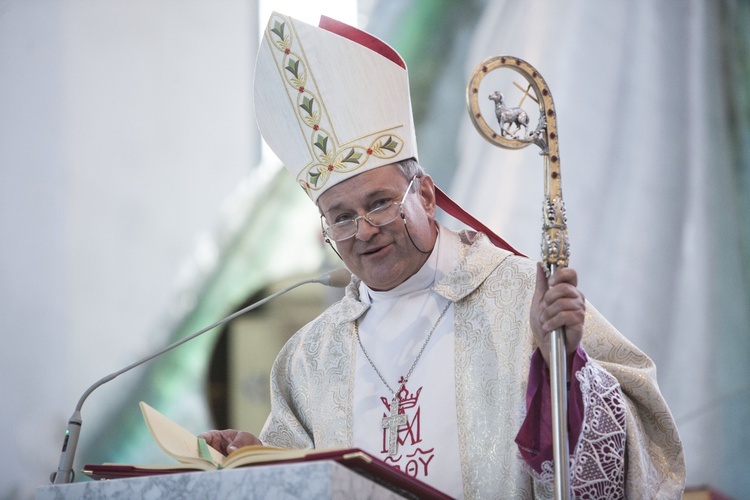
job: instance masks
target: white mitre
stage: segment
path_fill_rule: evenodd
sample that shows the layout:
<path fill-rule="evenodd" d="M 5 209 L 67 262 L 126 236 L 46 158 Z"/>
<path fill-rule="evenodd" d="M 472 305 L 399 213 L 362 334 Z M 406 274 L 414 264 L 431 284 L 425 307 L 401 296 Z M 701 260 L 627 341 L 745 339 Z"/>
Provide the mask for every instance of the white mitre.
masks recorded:
<path fill-rule="evenodd" d="M 326 17 L 321 18 L 319 28 L 284 15 L 273 12 L 265 30 L 257 58 L 254 87 L 256 116 L 261 133 L 267 143 L 314 201 L 328 188 L 362 172 L 417 156 L 417 151 L 406 65 L 394 49 L 372 35 Z"/>

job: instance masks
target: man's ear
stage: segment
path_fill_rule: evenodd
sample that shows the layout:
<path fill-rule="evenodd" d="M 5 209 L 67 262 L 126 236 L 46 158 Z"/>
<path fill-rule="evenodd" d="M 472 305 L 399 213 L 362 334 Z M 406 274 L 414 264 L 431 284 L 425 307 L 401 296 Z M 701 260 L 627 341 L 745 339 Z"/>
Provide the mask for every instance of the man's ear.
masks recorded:
<path fill-rule="evenodd" d="M 419 180 L 419 193 L 421 202 L 428 214 L 434 219 L 436 212 L 436 203 L 435 186 L 433 180 L 429 175 L 425 174 Z"/>

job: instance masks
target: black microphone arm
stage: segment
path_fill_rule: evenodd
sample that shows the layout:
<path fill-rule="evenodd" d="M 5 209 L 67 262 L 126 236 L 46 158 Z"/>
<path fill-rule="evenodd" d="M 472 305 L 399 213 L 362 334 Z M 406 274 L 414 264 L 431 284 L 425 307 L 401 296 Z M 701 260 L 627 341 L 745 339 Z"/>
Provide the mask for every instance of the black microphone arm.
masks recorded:
<path fill-rule="evenodd" d="M 122 374 L 163 354 L 229 321 L 264 304 L 269 301 L 302 285 L 310 283 L 317 283 L 336 288 L 342 288 L 347 286 L 351 278 L 351 274 L 347 270 L 342 268 L 324 274 L 316 278 L 301 281 L 248 306 L 214 323 L 205 328 L 169 345 L 158 351 L 120 370 L 106 376 L 89 387 L 80 398 L 74 412 L 70 418 L 65 434 L 63 446 L 57 471 L 52 473 L 50 479 L 53 484 L 63 484 L 72 482 L 74 477 L 73 464 L 82 423 L 81 414 L 81 409 L 85 400 L 97 388 Z"/>

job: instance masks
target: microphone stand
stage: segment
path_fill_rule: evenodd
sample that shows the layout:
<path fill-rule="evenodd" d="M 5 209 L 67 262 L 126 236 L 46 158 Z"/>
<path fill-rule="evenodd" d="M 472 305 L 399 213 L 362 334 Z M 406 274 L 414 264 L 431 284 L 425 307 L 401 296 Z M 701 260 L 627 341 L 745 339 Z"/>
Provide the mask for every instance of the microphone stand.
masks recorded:
<path fill-rule="evenodd" d="M 266 303 L 271 300 L 292 290 L 302 285 L 310 283 L 318 283 L 328 286 L 341 288 L 347 285 L 351 277 L 350 273 L 344 269 L 338 269 L 314 278 L 298 282 L 240 310 L 186 337 L 167 346 L 162 349 L 102 378 L 89 387 L 80 398 L 70 419 L 66 430 L 58 467 L 56 472 L 51 473 L 50 479 L 53 484 L 66 484 L 72 482 L 74 477 L 73 464 L 82 424 L 81 411 L 84 402 L 94 390 L 122 374 L 159 356 L 229 321 Z"/>

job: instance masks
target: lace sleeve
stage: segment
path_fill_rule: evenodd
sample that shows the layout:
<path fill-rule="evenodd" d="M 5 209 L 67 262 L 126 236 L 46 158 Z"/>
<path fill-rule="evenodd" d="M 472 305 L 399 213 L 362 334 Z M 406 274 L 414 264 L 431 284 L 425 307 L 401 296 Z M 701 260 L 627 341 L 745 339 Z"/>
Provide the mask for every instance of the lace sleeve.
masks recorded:
<path fill-rule="evenodd" d="M 583 420 L 579 438 L 570 457 L 571 488 L 575 498 L 625 498 L 625 453 L 626 431 L 626 406 L 618 381 L 605 370 L 589 359 L 584 366 L 575 373 L 576 380 L 579 384 L 583 405 Z M 552 497 L 554 493 L 554 467 L 551 459 L 542 463 L 540 473 L 532 472 L 535 477 L 535 490 L 540 497 Z"/>

